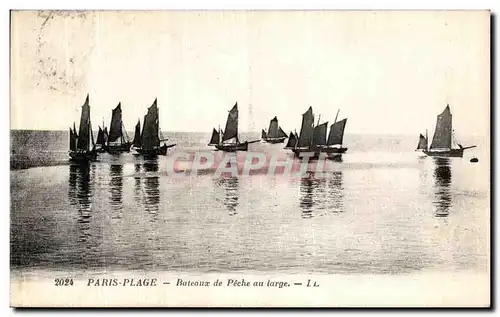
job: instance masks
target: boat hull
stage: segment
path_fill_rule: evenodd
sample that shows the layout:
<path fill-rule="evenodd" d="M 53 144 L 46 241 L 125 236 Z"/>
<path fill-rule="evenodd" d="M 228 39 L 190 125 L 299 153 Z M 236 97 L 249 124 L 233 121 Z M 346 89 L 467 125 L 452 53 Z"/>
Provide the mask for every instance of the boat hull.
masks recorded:
<path fill-rule="evenodd" d="M 285 141 L 286 137 L 283 137 L 279 138 L 263 138 L 262 140 L 265 142 L 273 144 L 282 143 Z"/>
<path fill-rule="evenodd" d="M 439 157 L 463 157 L 464 148 L 460 149 L 452 149 L 449 151 L 431 151 L 433 150 L 428 151 L 424 150 L 423 153 L 424 153 L 428 156 Z"/>
<path fill-rule="evenodd" d="M 109 145 L 105 147 L 106 152 L 111 153 L 125 152 L 129 152 L 131 148 L 132 144 L 131 142 L 128 142 L 117 145 Z"/>
<path fill-rule="evenodd" d="M 69 153 L 70 159 L 71 161 L 82 162 L 89 161 L 93 161 L 97 160 L 98 152 L 95 150 L 91 151 L 70 151 Z"/>
<path fill-rule="evenodd" d="M 295 148 L 291 149 L 294 154 L 298 157 L 301 157 L 302 152 L 303 153 L 313 153 L 313 155 L 308 158 L 313 159 L 317 159 L 320 157 L 321 153 L 325 153 L 327 158 L 336 158 L 340 156 L 347 151 L 347 148 L 342 147 L 340 148 L 333 148 L 325 147 L 323 148 Z"/>
<path fill-rule="evenodd" d="M 149 149 L 135 148 L 138 154 L 149 157 L 154 157 L 159 155 L 163 156 L 167 155 L 168 149 L 173 147 L 177 144 L 173 144 L 169 145 L 164 145 L 158 148 Z"/>
<path fill-rule="evenodd" d="M 227 152 L 246 151 L 248 150 L 248 142 L 242 142 L 244 143 L 230 144 L 219 144 L 215 145 L 215 148 L 218 150 Z"/>

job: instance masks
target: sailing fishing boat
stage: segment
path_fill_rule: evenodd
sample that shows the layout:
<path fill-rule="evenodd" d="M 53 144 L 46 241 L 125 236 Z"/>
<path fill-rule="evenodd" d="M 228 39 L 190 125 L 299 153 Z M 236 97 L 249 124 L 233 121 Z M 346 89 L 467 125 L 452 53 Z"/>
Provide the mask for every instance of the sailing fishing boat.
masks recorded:
<path fill-rule="evenodd" d="M 337 122 L 338 112 L 334 122 L 330 127 L 330 133 L 326 139 L 328 122 L 325 122 L 319 125 L 319 118 L 317 125 L 314 127 L 314 115 L 311 107 L 310 107 L 303 115 L 301 129 L 296 143 L 294 147 L 289 146 L 285 147 L 291 149 L 295 155 L 300 156 L 300 154 L 306 152 L 313 153 L 312 159 L 318 158 L 320 153 L 324 153 L 329 157 L 337 157 L 347 151 L 347 148 L 342 146 L 345 127 L 347 118 Z"/>
<path fill-rule="evenodd" d="M 212 146 L 219 145 L 222 133 L 219 126 L 219 130 L 216 130 L 214 127 L 213 130 L 212 135 L 209 143 L 207 144 L 210 146 Z"/>
<path fill-rule="evenodd" d="M 237 101 L 231 110 L 230 110 L 227 118 L 225 130 L 217 132 L 217 130 L 213 129 L 212 136 L 209 145 L 213 145 L 216 149 L 228 152 L 243 151 L 248 151 L 248 144 L 258 142 L 259 140 L 240 142 L 239 138 L 238 127 L 238 112 Z"/>
<path fill-rule="evenodd" d="M 69 155 L 71 160 L 80 161 L 84 161 L 93 160 L 97 159 L 97 152 L 95 146 L 91 124 L 90 117 L 89 95 L 87 95 L 84 105 L 82 107 L 79 130 L 77 134 L 75 124 L 74 122 L 73 127 L 73 131 L 70 127 L 70 148 Z"/>
<path fill-rule="evenodd" d="M 106 142 L 107 134 L 107 130 L 105 127 L 104 130 L 99 126 L 99 128 L 96 143 L 96 151 L 101 153 L 104 152 L 105 152 Z"/>
<path fill-rule="evenodd" d="M 338 115 L 340 110 L 338 110 L 334 123 L 330 126 L 330 130 L 328 138 L 326 144 L 325 148 L 328 149 L 329 153 L 335 154 L 344 153 L 347 151 L 347 147 L 343 147 L 343 140 L 347 118 L 337 121 Z"/>
<path fill-rule="evenodd" d="M 464 150 L 476 147 L 476 145 L 464 147 L 460 144 L 457 143 L 458 148 L 453 148 L 453 143 L 452 116 L 449 105 L 447 105 L 443 112 L 437 116 L 436 127 L 430 148 L 428 148 L 428 143 L 427 130 L 425 137 L 420 133 L 418 145 L 416 150 L 422 150 L 422 152 L 429 156 L 458 157 L 463 157 Z"/>
<path fill-rule="evenodd" d="M 132 144 L 129 139 L 128 135 L 122 121 L 122 116 L 121 101 L 113 111 L 112 109 L 112 117 L 110 125 L 109 135 L 107 137 L 106 151 L 110 152 L 129 152 Z"/>
<path fill-rule="evenodd" d="M 137 137 L 137 132 L 140 127 L 140 121 L 136 127 L 133 145 L 135 150 L 140 154 L 148 156 L 167 155 L 167 149 L 173 147 L 177 144 L 165 144 L 161 145 L 161 142 L 167 141 L 167 139 L 160 139 L 161 133 L 159 129 L 159 114 L 157 104 L 157 98 L 149 109 L 148 107 L 148 111 L 144 118 L 143 129 L 139 140 Z"/>
<path fill-rule="evenodd" d="M 283 143 L 286 138 L 288 137 L 286 133 L 284 132 L 280 126 L 279 126 L 277 117 L 275 116 L 270 122 L 269 127 L 267 133 L 263 128 L 262 131 L 262 140 L 266 142 L 275 144 L 276 143 Z"/>

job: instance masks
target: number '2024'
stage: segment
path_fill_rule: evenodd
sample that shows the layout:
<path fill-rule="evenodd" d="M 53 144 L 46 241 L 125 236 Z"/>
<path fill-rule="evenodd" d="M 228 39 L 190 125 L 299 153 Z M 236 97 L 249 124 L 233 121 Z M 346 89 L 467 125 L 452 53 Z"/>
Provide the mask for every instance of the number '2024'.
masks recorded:
<path fill-rule="evenodd" d="M 69 278 L 64 279 L 60 278 L 57 278 L 54 280 L 55 286 L 73 286 L 74 282 L 73 283 L 73 279 Z"/>

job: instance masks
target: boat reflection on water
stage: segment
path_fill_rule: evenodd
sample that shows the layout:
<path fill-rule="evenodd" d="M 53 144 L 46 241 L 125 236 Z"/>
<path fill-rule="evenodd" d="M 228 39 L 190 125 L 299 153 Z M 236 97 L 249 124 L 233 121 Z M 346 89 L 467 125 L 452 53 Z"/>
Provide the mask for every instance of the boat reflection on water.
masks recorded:
<path fill-rule="evenodd" d="M 334 213 L 344 212 L 343 199 L 343 176 L 342 171 L 337 171 L 323 178 L 314 178 L 313 174 L 309 172 L 306 177 L 302 178 L 300 182 L 300 205 L 302 212 L 301 214 L 302 218 L 310 218 L 317 216 Z"/>
<path fill-rule="evenodd" d="M 438 157 L 432 157 L 435 165 L 434 173 L 435 183 L 435 197 L 434 204 L 436 208 L 435 215 L 437 217 L 446 217 L 449 215 L 449 211 L 451 204 L 451 196 L 450 189 L 452 173 L 451 172 L 451 163 L 450 158 Z"/>
<path fill-rule="evenodd" d="M 328 183 L 329 188 L 328 193 L 328 197 L 327 201 L 330 212 L 335 213 L 339 213 L 344 211 L 344 207 L 343 200 L 344 196 L 343 191 L 344 190 L 343 185 L 343 175 L 342 171 L 334 171 Z"/>
<path fill-rule="evenodd" d="M 143 178 L 144 190 L 143 192 L 144 196 L 144 201 L 146 208 L 148 212 L 154 215 L 153 220 L 155 220 L 159 210 L 160 194 L 159 186 L 158 163 L 155 159 L 150 161 L 146 161 L 143 163 L 143 167 L 145 174 Z"/>
<path fill-rule="evenodd" d="M 310 218 L 313 216 L 314 204 L 315 206 L 314 193 L 315 190 L 318 186 L 318 180 L 313 178 L 308 174 L 305 178 L 301 178 L 300 185 L 300 206 L 302 210 L 302 218 Z"/>
<path fill-rule="evenodd" d="M 134 197 L 137 202 L 143 204 L 146 211 L 153 215 L 152 221 L 154 222 L 158 216 L 160 197 L 159 182 L 159 173 L 158 175 L 159 168 L 157 160 L 149 160 L 143 161 L 141 158 L 141 162 L 134 165 Z"/>
<path fill-rule="evenodd" d="M 134 177 L 134 196 L 137 201 L 139 201 L 141 197 L 141 164 L 134 164 L 134 168 L 135 172 Z"/>
<path fill-rule="evenodd" d="M 70 205 L 77 207 L 78 216 L 77 219 L 79 234 L 78 242 L 85 242 L 89 240 L 90 235 L 90 224 L 92 215 L 91 211 L 92 207 L 91 196 L 92 198 L 94 184 L 91 180 L 91 170 L 95 173 L 95 166 L 91 167 L 89 162 L 83 162 L 80 164 L 69 166 L 69 199 Z"/>
<path fill-rule="evenodd" d="M 215 179 L 215 186 L 224 189 L 225 194 L 224 195 L 224 204 L 228 211 L 230 216 L 237 214 L 237 208 L 239 204 L 239 181 L 238 177 L 223 177 Z"/>
<path fill-rule="evenodd" d="M 110 167 L 110 182 L 109 186 L 110 194 L 110 206 L 112 207 L 113 217 L 118 219 L 122 217 L 123 200 L 122 194 L 123 188 L 123 165 L 116 165 L 111 164 Z"/>

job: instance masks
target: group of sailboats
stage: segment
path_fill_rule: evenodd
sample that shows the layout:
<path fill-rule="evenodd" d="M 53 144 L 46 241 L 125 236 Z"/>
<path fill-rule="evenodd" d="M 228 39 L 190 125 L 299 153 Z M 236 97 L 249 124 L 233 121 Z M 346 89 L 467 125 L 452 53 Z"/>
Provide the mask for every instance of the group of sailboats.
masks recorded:
<path fill-rule="evenodd" d="M 159 127 L 159 116 L 157 102 L 157 98 L 151 107 L 149 107 L 143 123 L 143 131 L 140 130 L 140 121 L 137 123 L 133 142 L 130 141 L 122 120 L 122 114 L 121 103 L 118 104 L 116 108 L 112 110 L 112 117 L 109 132 L 103 123 L 103 128 L 99 127 L 97 139 L 94 143 L 94 140 L 90 117 L 89 95 L 88 94 L 82 108 L 79 131 L 76 132 L 75 122 L 70 130 L 70 148 L 69 155 L 72 160 L 79 161 L 97 160 L 98 153 L 106 152 L 111 153 L 130 152 L 131 148 L 138 154 L 146 156 L 166 155 L 168 149 L 177 144 L 160 144 L 168 140 L 163 137 Z"/>
<path fill-rule="evenodd" d="M 334 122 L 330 127 L 330 131 L 327 138 L 328 121 L 320 124 L 320 118 L 318 118 L 318 122 L 314 126 L 314 114 L 311 106 L 302 116 L 302 122 L 300 134 L 294 133 L 290 133 L 290 139 L 284 149 L 290 149 L 296 156 L 300 156 L 304 153 L 313 153 L 312 158 L 318 158 L 323 153 L 328 157 L 335 158 L 340 156 L 347 151 L 347 147 L 343 147 L 343 141 L 347 118 L 337 121 L 339 111 L 338 111 Z"/>
<path fill-rule="evenodd" d="M 302 125 L 300 135 L 291 131 L 289 136 L 284 131 L 279 125 L 277 117 L 271 118 L 267 133 L 263 128 L 261 137 L 262 141 L 274 144 L 278 143 L 282 143 L 288 138 L 285 148 L 293 151 L 297 156 L 301 156 L 301 152 L 310 152 L 314 153 L 313 158 L 318 158 L 320 153 L 325 153 L 329 157 L 334 157 L 346 152 L 347 148 L 342 146 L 345 127 L 347 118 L 337 122 L 337 118 L 330 128 L 330 132 L 327 139 L 327 122 L 314 126 L 314 115 L 311 106 L 303 116 Z M 213 146 L 218 150 L 230 152 L 239 151 L 247 151 L 250 143 L 258 142 L 259 140 L 240 142 L 238 134 L 238 108 L 236 103 L 230 111 L 227 118 L 225 130 L 213 129 L 211 138 L 208 145 Z"/>
<path fill-rule="evenodd" d="M 107 152 L 112 153 L 129 152 L 132 148 L 137 154 L 148 156 L 167 155 L 168 149 L 173 147 L 177 144 L 167 144 L 168 139 L 164 138 L 159 127 L 159 112 L 156 98 L 144 117 L 142 131 L 140 120 L 136 123 L 133 141 L 130 141 L 122 120 L 121 102 L 113 109 L 109 132 L 107 127 L 99 127 L 96 143 L 94 139 L 90 117 L 89 95 L 88 94 L 82 107 L 79 130 L 76 131 L 75 123 L 70 127 L 69 144 L 70 149 L 69 153 L 71 160 L 97 160 L 98 153 Z M 343 141 L 347 118 L 337 121 L 339 110 L 327 136 L 328 121 L 320 123 L 320 117 L 314 125 L 315 117 L 311 107 L 303 114 L 300 133 L 291 131 L 288 136 L 279 125 L 277 117 L 271 119 L 268 130 L 262 130 L 262 137 L 262 141 L 274 144 L 284 142 L 288 137 L 288 141 L 284 148 L 292 151 L 295 155 L 301 157 L 305 153 L 312 153 L 312 158 L 317 158 L 323 153 L 330 158 L 340 157 L 348 149 L 343 145 Z M 428 136 L 420 134 L 417 149 L 430 156 L 462 157 L 464 150 L 476 147 L 475 145 L 464 147 L 453 140 L 452 117 L 449 105 L 447 105 L 443 112 L 438 115 L 432 143 L 428 147 Z M 238 128 L 239 120 L 237 101 L 229 111 L 224 130 L 214 128 L 208 146 L 214 146 L 217 150 L 229 152 L 247 151 L 249 144 L 261 141 L 261 140 L 245 141 L 240 140 Z M 457 147 L 453 147 L 456 142 Z"/>

